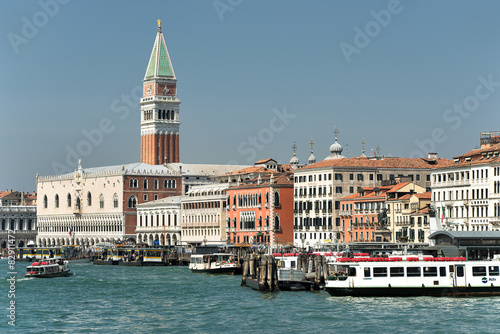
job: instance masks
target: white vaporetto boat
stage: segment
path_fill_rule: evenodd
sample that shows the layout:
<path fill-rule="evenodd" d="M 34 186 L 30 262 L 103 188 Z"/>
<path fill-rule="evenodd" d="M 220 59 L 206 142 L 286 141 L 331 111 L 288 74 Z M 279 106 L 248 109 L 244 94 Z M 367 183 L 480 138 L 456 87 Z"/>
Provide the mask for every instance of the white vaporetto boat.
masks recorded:
<path fill-rule="evenodd" d="M 330 276 L 325 287 L 326 291 L 333 296 L 485 296 L 500 295 L 500 261 L 496 260 L 480 261 L 467 261 L 462 257 L 409 257 L 367 258 L 338 258 L 335 264 L 338 268 L 342 268 L 342 273 Z"/>
<path fill-rule="evenodd" d="M 212 254 L 192 254 L 190 260 L 189 269 L 193 272 L 222 273 L 236 274 L 241 273 L 241 267 L 236 256 L 232 254 L 220 253 L 216 253 Z"/>
<path fill-rule="evenodd" d="M 47 278 L 68 276 L 70 273 L 70 269 L 68 263 L 69 262 L 65 260 L 51 259 L 46 259 L 39 262 L 33 262 L 31 266 L 27 266 L 25 275 L 23 276 L 28 277 Z"/>

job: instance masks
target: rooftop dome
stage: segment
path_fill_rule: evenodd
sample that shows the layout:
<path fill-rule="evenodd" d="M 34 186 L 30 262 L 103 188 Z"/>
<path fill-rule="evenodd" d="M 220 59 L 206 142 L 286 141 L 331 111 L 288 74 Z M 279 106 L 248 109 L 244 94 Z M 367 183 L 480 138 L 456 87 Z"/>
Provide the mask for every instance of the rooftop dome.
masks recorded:
<path fill-rule="evenodd" d="M 290 160 L 290 164 L 293 166 L 295 166 L 299 164 L 299 160 L 296 156 L 296 149 L 297 147 L 295 141 L 293 147 L 292 145 L 293 152 L 293 156 Z"/>
<path fill-rule="evenodd" d="M 337 135 L 338 131 L 336 128 L 335 133 L 335 142 L 330 146 L 330 150 L 331 154 L 327 157 L 326 156 L 325 160 L 334 159 L 345 158 L 345 157 L 341 155 L 341 154 L 343 150 L 342 145 L 339 144 L 337 140 Z"/>
<path fill-rule="evenodd" d="M 311 154 L 308 161 L 309 161 L 309 164 L 312 164 L 316 162 L 316 159 L 314 155 L 313 154 L 312 152 Z"/>

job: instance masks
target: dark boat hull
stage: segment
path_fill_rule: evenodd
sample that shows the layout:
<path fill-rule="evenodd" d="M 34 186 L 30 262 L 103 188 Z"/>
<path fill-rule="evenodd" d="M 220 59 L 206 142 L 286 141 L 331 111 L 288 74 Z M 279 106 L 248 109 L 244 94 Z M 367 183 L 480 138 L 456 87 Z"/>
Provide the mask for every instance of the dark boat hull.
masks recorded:
<path fill-rule="evenodd" d="M 389 287 L 379 288 L 338 288 L 326 287 L 325 289 L 331 296 L 345 296 L 368 297 L 404 297 L 427 296 L 433 296 L 437 297 L 442 296 L 466 296 L 500 296 L 500 286 L 490 286 L 488 287 L 454 287 L 450 288 L 436 287 L 422 287 L 400 288 Z"/>
<path fill-rule="evenodd" d="M 65 271 L 63 272 L 37 275 L 38 274 L 26 274 L 25 277 L 28 278 L 32 277 L 35 278 L 48 278 L 61 277 L 65 277 L 70 275 L 70 271 Z"/>
<path fill-rule="evenodd" d="M 220 274 L 241 274 L 241 268 L 218 268 L 216 269 L 205 269 L 201 270 L 197 269 L 192 269 L 190 270 L 194 273 L 201 273 Z"/>

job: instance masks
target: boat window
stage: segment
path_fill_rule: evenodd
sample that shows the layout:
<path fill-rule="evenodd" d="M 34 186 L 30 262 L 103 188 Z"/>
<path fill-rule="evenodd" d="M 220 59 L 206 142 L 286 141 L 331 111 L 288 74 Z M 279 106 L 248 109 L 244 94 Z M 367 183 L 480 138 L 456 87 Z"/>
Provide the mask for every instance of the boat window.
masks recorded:
<path fill-rule="evenodd" d="M 408 267 L 407 270 L 407 277 L 420 277 L 421 275 L 421 268 L 419 267 Z"/>
<path fill-rule="evenodd" d="M 387 267 L 374 267 L 373 270 L 373 276 L 376 277 L 387 277 Z"/>
<path fill-rule="evenodd" d="M 424 267 L 423 269 L 424 277 L 437 277 L 438 275 L 437 271 L 437 267 Z"/>
<path fill-rule="evenodd" d="M 498 276 L 500 275 L 499 266 L 489 266 L 489 275 L 492 276 Z"/>
<path fill-rule="evenodd" d="M 393 277 L 403 277 L 404 275 L 404 267 L 391 267 L 390 270 L 390 276 Z"/>
<path fill-rule="evenodd" d="M 452 273 L 454 272 L 454 266 L 453 265 L 449 265 L 449 272 Z"/>
<path fill-rule="evenodd" d="M 440 276 L 442 277 L 446 277 L 446 267 L 440 267 Z"/>
<path fill-rule="evenodd" d="M 356 276 L 356 268 L 354 267 L 349 267 L 348 272 L 348 276 Z"/>
<path fill-rule="evenodd" d="M 364 277 L 371 277 L 371 268 L 367 267 L 365 267 L 364 270 Z"/>
<path fill-rule="evenodd" d="M 464 277 L 464 267 L 462 266 L 456 266 L 456 276 L 459 277 Z"/>
<path fill-rule="evenodd" d="M 486 267 L 484 266 L 473 266 L 472 269 L 473 276 L 485 276 L 486 274 Z"/>

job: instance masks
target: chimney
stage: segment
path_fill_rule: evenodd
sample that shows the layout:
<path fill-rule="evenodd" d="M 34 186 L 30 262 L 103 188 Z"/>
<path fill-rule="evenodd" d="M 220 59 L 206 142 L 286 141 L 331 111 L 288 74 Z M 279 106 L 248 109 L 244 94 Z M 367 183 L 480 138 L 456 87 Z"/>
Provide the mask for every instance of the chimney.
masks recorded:
<path fill-rule="evenodd" d="M 429 152 L 428 155 L 428 159 L 437 160 L 438 157 L 438 153 L 433 152 Z"/>

